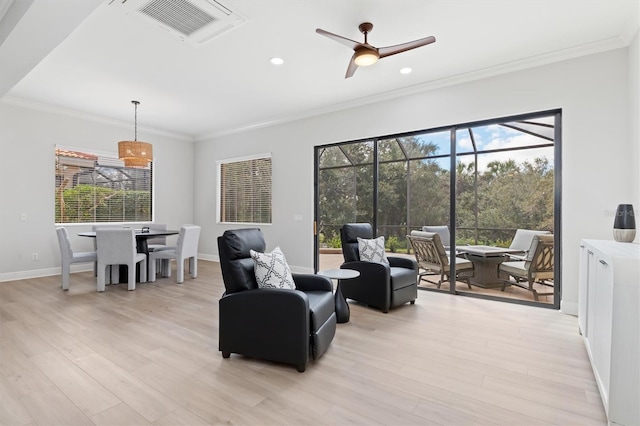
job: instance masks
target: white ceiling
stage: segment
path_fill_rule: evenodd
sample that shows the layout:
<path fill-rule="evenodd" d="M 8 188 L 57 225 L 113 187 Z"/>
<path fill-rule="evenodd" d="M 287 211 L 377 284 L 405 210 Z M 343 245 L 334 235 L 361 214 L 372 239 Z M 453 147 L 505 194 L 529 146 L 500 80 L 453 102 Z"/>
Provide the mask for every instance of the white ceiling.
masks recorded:
<path fill-rule="evenodd" d="M 21 55 L 50 39 L 51 26 L 65 26 L 71 34 L 60 43 L 49 40 L 52 51 L 27 68 L 4 97 L 9 102 L 35 103 L 125 123 L 133 122 L 133 99 L 141 102 L 138 111 L 138 127 L 160 130 L 195 140 L 244 129 L 293 119 L 408 93 L 611 49 L 627 46 L 638 29 L 640 0 L 536 0 L 530 1 L 490 0 L 219 0 L 245 19 L 244 23 L 198 47 L 183 41 L 157 25 L 127 13 L 120 0 L 93 1 L 98 6 L 79 24 L 65 20 L 82 0 L 35 0 L 11 34 L 0 41 L 21 42 L 22 53 L 0 51 L 0 61 L 22 61 Z M 348 47 L 315 33 L 316 27 L 359 41 L 363 38 L 356 27 L 365 20 L 375 24 L 368 41 L 379 48 L 433 35 L 438 40 L 433 44 L 383 59 L 371 67 L 358 69 L 352 79 L 343 78 L 352 52 Z M 279 56 L 286 62 L 280 66 L 271 65 L 268 58 Z M 32 0 L 0 0 L 0 13 L 7 4 Z M 20 29 L 33 28 L 39 33 L 26 37 Z M 414 71 L 407 76 L 399 73 L 401 67 L 411 67 Z M 48 9 L 38 14 L 33 11 L 47 4 Z"/>

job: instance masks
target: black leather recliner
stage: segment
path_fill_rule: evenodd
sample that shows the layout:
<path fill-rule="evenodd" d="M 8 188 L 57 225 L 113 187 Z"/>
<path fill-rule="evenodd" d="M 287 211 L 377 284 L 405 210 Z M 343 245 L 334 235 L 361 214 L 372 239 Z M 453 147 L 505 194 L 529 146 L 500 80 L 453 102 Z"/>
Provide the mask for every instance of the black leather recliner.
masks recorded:
<path fill-rule="evenodd" d="M 343 226 L 340 230 L 343 254 L 345 262 L 341 265 L 341 269 L 353 269 L 359 271 L 360 275 L 358 278 L 340 281 L 340 287 L 345 298 L 349 298 L 379 309 L 386 313 L 392 308 L 408 303 L 414 304 L 417 297 L 418 265 L 414 259 L 399 257 L 387 256 L 390 264 L 364 261 L 360 261 L 357 238 L 373 239 L 373 231 L 370 223 L 351 223 Z"/>
<path fill-rule="evenodd" d="M 318 275 L 292 274 L 297 290 L 271 289 L 258 289 L 254 271 L 254 262 L 248 251 L 264 252 L 266 247 L 263 234 L 259 228 L 227 230 L 218 239 L 220 263 L 226 291 L 219 301 L 219 348 L 224 358 L 229 358 L 231 353 L 235 353 L 266 360 L 294 364 L 299 372 L 304 372 L 310 359 L 318 359 L 328 348 L 335 334 L 336 326 L 335 304 L 330 279 Z"/>

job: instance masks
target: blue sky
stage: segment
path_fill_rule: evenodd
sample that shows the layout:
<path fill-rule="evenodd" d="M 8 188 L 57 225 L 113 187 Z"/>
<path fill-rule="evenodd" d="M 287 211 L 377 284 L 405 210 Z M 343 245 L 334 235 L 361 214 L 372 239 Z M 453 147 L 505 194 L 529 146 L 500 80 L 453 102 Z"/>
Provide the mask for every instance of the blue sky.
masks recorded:
<path fill-rule="evenodd" d="M 546 139 L 541 138 L 519 131 L 495 124 L 486 126 L 474 127 L 473 131 L 476 147 L 480 151 L 507 148 L 524 147 L 548 143 Z M 518 151 L 511 151 L 488 154 L 479 154 L 478 159 L 478 170 L 481 172 L 485 170 L 489 162 L 498 161 L 514 160 L 519 164 L 525 161 L 530 161 L 538 157 L 545 157 L 549 159 L 550 164 L 553 164 L 553 147 L 546 148 L 535 148 Z M 438 148 L 437 155 L 447 154 L 450 152 L 449 130 L 444 132 L 430 133 L 417 138 L 437 144 Z M 457 131 L 457 144 L 456 149 L 458 153 L 473 152 L 473 148 L 468 129 Z M 449 158 L 444 158 L 436 160 L 442 168 L 449 169 Z M 474 161 L 473 156 L 462 156 L 459 160 L 466 164 Z"/>

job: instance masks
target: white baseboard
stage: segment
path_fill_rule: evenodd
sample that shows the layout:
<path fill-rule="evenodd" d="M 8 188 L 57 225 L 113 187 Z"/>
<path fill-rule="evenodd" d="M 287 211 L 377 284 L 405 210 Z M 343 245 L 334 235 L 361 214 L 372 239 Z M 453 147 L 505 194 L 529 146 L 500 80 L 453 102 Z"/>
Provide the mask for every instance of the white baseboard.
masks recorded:
<path fill-rule="evenodd" d="M 578 314 L 578 303 L 576 302 L 570 302 L 562 300 L 561 299 L 560 307 L 560 311 L 565 314 L 575 316 L 579 315 Z"/>
<path fill-rule="evenodd" d="M 21 271 L 0 274 L 0 282 L 4 282 L 50 276 L 61 275 L 61 267 L 52 267 L 54 268 L 49 268 L 33 270 Z M 81 264 L 71 264 L 71 273 L 89 271 L 93 270 L 93 265 L 90 263 L 85 263 Z M 198 259 L 213 261 L 219 262 L 219 256 L 215 255 L 210 255 L 198 254 Z"/>
<path fill-rule="evenodd" d="M 27 279 L 45 277 L 50 276 L 61 275 L 61 267 L 54 267 L 52 268 L 37 269 L 35 270 L 19 271 L 0 274 L 0 282 L 4 282 Z M 71 266 L 71 273 L 89 271 L 93 270 L 92 264 L 77 264 Z"/>
<path fill-rule="evenodd" d="M 4 282 L 42 277 L 60 275 L 61 271 L 61 267 L 55 267 L 53 268 L 49 268 L 33 270 L 12 272 L 0 274 L 0 282 Z M 71 273 L 89 271 L 93 270 L 92 264 L 88 263 L 86 264 L 75 264 L 71 266 Z M 198 253 L 198 260 L 219 262 L 220 260 L 218 255 L 204 254 Z M 295 273 L 313 274 L 313 268 L 293 266 L 290 265 L 291 271 Z"/>
<path fill-rule="evenodd" d="M 204 254 L 198 253 L 197 258 L 198 256 L 198 260 L 202 260 L 219 262 L 219 256 L 217 255 Z"/>

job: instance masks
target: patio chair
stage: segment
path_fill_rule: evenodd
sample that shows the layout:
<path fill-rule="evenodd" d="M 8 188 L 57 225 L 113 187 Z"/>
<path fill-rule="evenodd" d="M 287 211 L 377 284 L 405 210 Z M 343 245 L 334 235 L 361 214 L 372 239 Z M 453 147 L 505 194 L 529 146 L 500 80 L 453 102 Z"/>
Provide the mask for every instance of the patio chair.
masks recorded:
<path fill-rule="evenodd" d="M 554 269 L 554 237 L 551 233 L 542 235 L 534 235 L 530 246 L 523 260 L 506 261 L 501 264 L 499 268 L 500 273 L 507 274 L 514 279 L 503 279 L 502 291 L 505 290 L 506 285 L 515 285 L 533 292 L 535 302 L 540 295 L 553 295 L 553 292 L 547 293 L 539 293 L 534 287 L 535 283 L 553 287 Z"/>
<path fill-rule="evenodd" d="M 420 279 L 436 284 L 439 289 L 442 283 L 450 281 L 452 259 L 445 250 L 438 233 L 431 232 L 413 231 L 407 237 L 414 251 L 418 266 L 425 271 L 419 274 Z M 473 274 L 474 267 L 472 262 L 464 258 L 453 257 L 455 264 L 456 280 L 466 282 L 470 290 L 471 286 L 469 279 Z M 440 274 L 440 280 L 436 283 L 425 278 L 432 273 Z"/>
<path fill-rule="evenodd" d="M 539 230 L 517 229 L 513 239 L 509 247 L 510 249 L 519 250 L 522 254 L 513 254 L 509 256 L 515 260 L 524 260 L 527 255 L 532 243 L 533 239 L 535 235 L 546 235 L 551 233 L 545 230 Z"/>
<path fill-rule="evenodd" d="M 447 252 L 450 248 L 450 232 L 448 226 L 444 225 L 440 226 L 431 226 L 427 225 L 422 227 L 422 232 L 429 232 L 439 234 L 442 244 Z"/>

